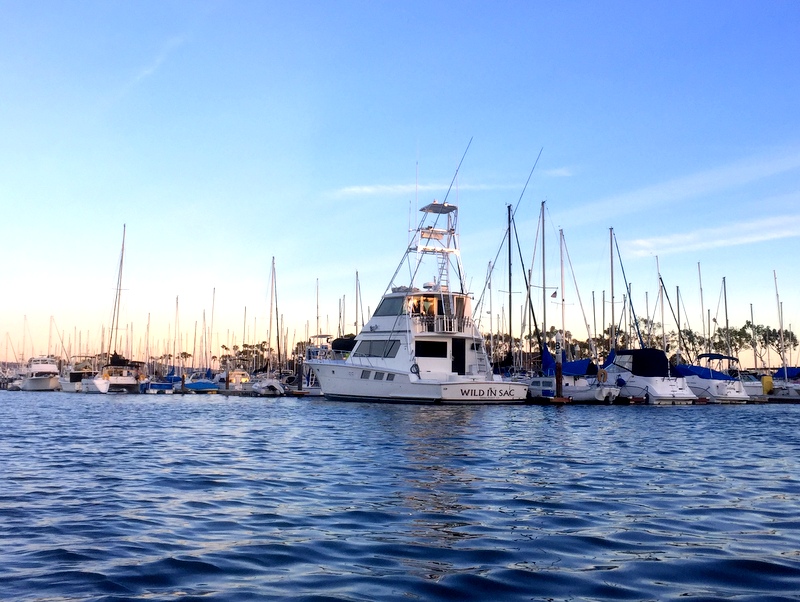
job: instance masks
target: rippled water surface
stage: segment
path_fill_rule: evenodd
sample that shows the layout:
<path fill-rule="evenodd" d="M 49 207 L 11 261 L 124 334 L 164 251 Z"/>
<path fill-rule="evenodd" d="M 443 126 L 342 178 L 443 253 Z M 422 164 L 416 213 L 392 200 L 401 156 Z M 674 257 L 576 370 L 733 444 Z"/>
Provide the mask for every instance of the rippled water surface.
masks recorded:
<path fill-rule="evenodd" d="M 0 392 L 0 599 L 7 600 L 503 600 L 800 600 L 800 405 L 704 406 L 447 407 L 334 403 L 320 400 L 76 395 Z"/>

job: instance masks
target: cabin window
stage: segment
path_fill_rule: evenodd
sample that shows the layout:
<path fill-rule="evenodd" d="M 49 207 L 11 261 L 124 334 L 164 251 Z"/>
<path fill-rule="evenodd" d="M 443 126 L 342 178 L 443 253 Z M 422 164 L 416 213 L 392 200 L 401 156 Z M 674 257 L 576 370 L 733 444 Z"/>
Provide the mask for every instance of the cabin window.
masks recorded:
<path fill-rule="evenodd" d="M 361 379 L 369 379 L 370 377 L 371 371 L 367 370 L 363 370 L 361 375 Z"/>
<path fill-rule="evenodd" d="M 362 340 L 354 351 L 354 356 L 369 357 L 393 358 L 397 355 L 400 345 L 400 340 Z"/>
<path fill-rule="evenodd" d="M 385 374 L 381 372 L 376 372 L 374 376 L 374 380 L 383 380 Z"/>
<path fill-rule="evenodd" d="M 387 374 L 386 379 L 388 381 L 393 381 L 395 376 L 394 374 L 390 373 L 391 374 Z"/>
<path fill-rule="evenodd" d="M 376 309 L 373 315 L 376 316 L 397 316 L 405 313 L 404 297 L 388 297 L 383 299 Z"/>
<path fill-rule="evenodd" d="M 415 343 L 415 355 L 418 357 L 441 358 L 446 358 L 448 357 L 446 341 L 433 341 L 417 340 Z"/>

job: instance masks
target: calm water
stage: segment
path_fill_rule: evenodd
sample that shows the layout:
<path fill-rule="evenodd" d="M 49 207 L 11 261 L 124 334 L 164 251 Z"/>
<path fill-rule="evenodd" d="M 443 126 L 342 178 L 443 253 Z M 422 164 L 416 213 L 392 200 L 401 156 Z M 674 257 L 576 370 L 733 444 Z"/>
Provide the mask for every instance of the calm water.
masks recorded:
<path fill-rule="evenodd" d="M 558 600 L 800 600 L 800 406 L 780 405 L 653 407 L 435 407 L 207 397 L 96 396 L 0 392 L 0 599 L 5 600 Z"/>

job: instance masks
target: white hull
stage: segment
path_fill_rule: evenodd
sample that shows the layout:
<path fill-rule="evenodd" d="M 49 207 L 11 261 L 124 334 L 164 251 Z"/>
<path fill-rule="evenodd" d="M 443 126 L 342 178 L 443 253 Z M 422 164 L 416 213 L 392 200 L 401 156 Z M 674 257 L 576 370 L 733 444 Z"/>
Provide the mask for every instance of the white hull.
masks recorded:
<path fill-rule="evenodd" d="M 746 392 L 743 383 L 738 380 L 727 380 L 709 379 L 696 376 L 687 376 L 686 380 L 691 390 L 698 399 L 707 399 L 708 403 L 746 403 L 750 400 L 750 396 Z"/>
<path fill-rule="evenodd" d="M 268 396 L 277 397 L 285 394 L 285 388 L 277 379 L 271 378 L 260 378 L 248 384 L 250 385 L 249 390 L 260 396 Z"/>
<path fill-rule="evenodd" d="M 611 403 L 620 395 L 620 388 L 612 384 L 599 382 L 595 379 L 568 376 L 563 378 L 562 385 L 562 397 L 568 398 L 577 403 Z M 529 386 L 529 393 L 532 398 L 550 398 L 555 397 L 556 387 L 556 377 L 532 377 Z"/>
<path fill-rule="evenodd" d="M 635 375 L 628 373 L 622 376 L 626 384 L 620 387 L 620 396 L 636 399 L 643 399 L 646 403 L 656 405 L 677 405 L 692 404 L 697 401 L 697 397 L 692 391 L 683 377 L 648 377 Z"/>
<path fill-rule="evenodd" d="M 68 378 L 59 378 L 60 387 L 62 392 L 73 393 L 78 393 L 82 392 L 82 383 L 79 381 L 75 382 L 71 382 Z"/>
<path fill-rule="evenodd" d="M 20 390 L 25 391 L 54 391 L 60 389 L 58 360 L 52 356 L 38 356 L 30 359 L 27 364 L 25 373 L 22 376 L 22 380 L 20 386 Z"/>
<path fill-rule="evenodd" d="M 571 399 L 575 402 L 601 402 L 612 403 L 620 394 L 620 388 L 612 383 L 604 382 L 599 382 L 596 378 L 574 377 L 568 376 L 563 378 L 562 389 L 562 395 Z"/>
<path fill-rule="evenodd" d="M 122 377 L 109 377 L 109 384 L 108 393 L 139 393 L 139 383 L 136 378 Z"/>
<path fill-rule="evenodd" d="M 60 389 L 59 377 L 55 375 L 49 376 L 33 376 L 23 378 L 20 388 L 23 391 L 55 391 Z"/>
<path fill-rule="evenodd" d="M 86 378 L 81 381 L 82 392 L 90 394 L 107 394 L 109 391 L 109 386 L 110 384 L 108 380 L 101 377 L 101 375 L 93 378 Z"/>
<path fill-rule="evenodd" d="M 773 390 L 769 397 L 785 397 L 796 398 L 800 397 L 800 384 L 788 381 L 778 380 L 773 380 L 772 384 L 773 386 Z"/>
<path fill-rule="evenodd" d="M 378 368 L 367 369 L 366 367 L 350 365 L 343 361 L 331 360 L 318 360 L 309 363 L 323 387 L 323 395 L 329 399 L 349 401 L 404 402 L 462 404 L 523 403 L 527 401 L 528 384 L 521 382 L 491 381 L 452 374 L 442 378 L 421 378 L 413 374 Z"/>

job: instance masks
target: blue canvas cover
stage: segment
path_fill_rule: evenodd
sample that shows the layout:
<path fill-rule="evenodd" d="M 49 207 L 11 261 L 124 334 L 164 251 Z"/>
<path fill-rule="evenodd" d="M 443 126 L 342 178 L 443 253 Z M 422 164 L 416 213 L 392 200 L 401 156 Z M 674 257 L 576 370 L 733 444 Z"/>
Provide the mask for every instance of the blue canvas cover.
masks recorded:
<path fill-rule="evenodd" d="M 685 377 L 695 375 L 703 379 L 724 380 L 734 380 L 734 378 L 729 375 L 719 371 L 706 367 L 691 365 L 680 364 L 673 367 L 673 372 L 679 376 Z"/>
<path fill-rule="evenodd" d="M 597 372 L 597 366 L 588 358 L 569 362 L 564 361 L 565 352 L 562 349 L 562 375 L 567 376 L 576 376 L 595 375 Z M 545 345 L 542 355 L 542 371 L 545 376 L 554 376 L 556 369 L 556 362 L 554 356 Z"/>
<path fill-rule="evenodd" d="M 800 367 L 786 367 L 778 370 L 773 374 L 773 378 L 784 380 L 782 379 L 793 380 L 800 379 Z"/>

